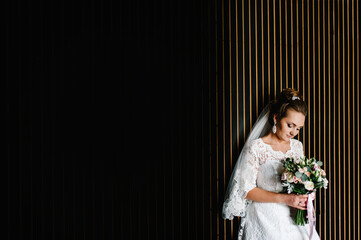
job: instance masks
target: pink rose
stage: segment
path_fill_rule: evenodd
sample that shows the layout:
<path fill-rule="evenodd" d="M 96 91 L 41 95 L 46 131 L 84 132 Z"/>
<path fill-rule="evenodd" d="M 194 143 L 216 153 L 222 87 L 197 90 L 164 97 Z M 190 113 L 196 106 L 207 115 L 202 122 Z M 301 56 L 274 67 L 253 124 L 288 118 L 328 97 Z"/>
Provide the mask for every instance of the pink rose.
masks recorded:
<path fill-rule="evenodd" d="M 299 180 L 295 175 L 293 178 L 294 183 L 297 184 Z"/>

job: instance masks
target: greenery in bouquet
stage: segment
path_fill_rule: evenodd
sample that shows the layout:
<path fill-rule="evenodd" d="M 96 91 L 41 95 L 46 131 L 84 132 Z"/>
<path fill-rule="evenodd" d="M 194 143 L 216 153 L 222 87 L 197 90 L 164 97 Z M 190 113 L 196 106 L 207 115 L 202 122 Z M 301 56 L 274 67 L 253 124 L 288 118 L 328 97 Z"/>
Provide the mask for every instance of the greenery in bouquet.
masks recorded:
<path fill-rule="evenodd" d="M 323 188 L 327 189 L 328 182 L 325 171 L 321 169 L 322 163 L 321 161 L 318 161 L 314 158 L 301 157 L 299 158 L 287 158 L 281 161 L 284 167 L 284 171 L 281 176 L 281 180 L 284 192 L 291 194 L 291 193 L 304 195 L 305 194 L 310 194 L 314 192 L 319 188 Z M 306 217 L 306 210 L 297 209 L 295 221 L 295 225 L 303 225 L 309 222 Z"/>

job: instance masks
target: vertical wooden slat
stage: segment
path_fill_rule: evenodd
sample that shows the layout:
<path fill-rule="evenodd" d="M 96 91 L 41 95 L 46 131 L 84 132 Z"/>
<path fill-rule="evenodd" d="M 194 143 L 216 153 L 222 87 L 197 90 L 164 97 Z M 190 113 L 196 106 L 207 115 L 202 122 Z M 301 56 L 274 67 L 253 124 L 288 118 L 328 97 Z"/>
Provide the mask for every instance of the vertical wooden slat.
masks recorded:
<path fill-rule="evenodd" d="M 255 119 L 259 118 L 258 117 L 258 33 L 257 28 L 253 26 L 255 34 L 255 40 L 254 44 L 255 54 L 255 73 L 256 75 L 254 80 L 256 84 L 256 88 L 255 92 L 256 98 L 255 97 L 256 101 L 255 105 L 256 109 L 256 115 Z M 254 1 L 255 7 L 255 13 L 254 11 L 255 18 L 254 16 L 255 22 L 255 26 L 258 26 L 257 21 L 257 1 Z M 252 102 L 252 99 L 251 100 Z"/>
<path fill-rule="evenodd" d="M 218 4 L 217 0 L 215 2 L 215 36 L 216 40 L 215 45 L 215 66 L 216 70 L 215 85 L 215 98 L 216 107 L 215 105 L 216 119 L 216 132 L 215 141 L 216 175 L 216 192 L 218 196 L 218 194 L 219 185 L 218 178 L 219 178 L 218 173 L 219 157 L 218 159 L 219 153 L 219 107 L 218 84 L 219 81 L 218 54 Z M 213 221 L 213 205 L 212 196 L 213 198 L 212 189 L 212 172 L 210 167 L 210 198 L 211 196 L 210 203 L 210 236 L 211 240 L 217 238 L 217 235 L 213 237 L 213 228 L 214 230 Z M 216 231 L 218 234 L 219 230 L 218 217 L 216 217 Z M 210 162 L 210 166 L 212 166 L 212 162 Z"/>
<path fill-rule="evenodd" d="M 285 67 L 286 83 L 286 88 L 288 88 L 288 28 L 287 24 L 288 20 L 287 7 L 287 1 L 284 1 L 285 5 L 285 15 L 284 19 L 285 25 Z"/>
<path fill-rule="evenodd" d="M 342 1 L 342 19 L 341 17 L 342 23 L 342 133 L 343 147 L 342 151 L 343 153 L 343 165 L 344 163 L 343 172 L 343 193 L 342 191 L 343 199 L 343 206 L 342 210 L 343 214 L 343 218 L 344 228 L 346 228 L 347 224 L 347 213 L 345 208 L 346 200 L 346 168 L 345 164 L 346 160 L 346 154 L 345 149 L 344 149 L 346 145 L 345 126 L 345 117 L 346 113 L 345 106 L 345 57 L 345 21 L 344 22 L 345 14 L 345 1 Z M 343 238 L 346 239 L 346 235 L 347 233 L 346 229 L 343 229 Z"/>
<path fill-rule="evenodd" d="M 238 55 L 239 51 L 238 40 L 239 42 L 238 33 L 238 2 L 239 1 L 235 0 L 235 10 L 236 22 L 235 20 L 236 28 L 235 26 L 236 32 L 236 94 L 236 107 L 237 111 L 236 114 L 237 128 L 236 126 L 237 134 L 237 141 L 236 139 L 237 147 L 237 153 L 239 153 L 239 144 L 240 134 L 239 115 L 240 114 L 239 107 L 239 76 L 239 57 Z M 231 239 L 233 239 L 234 233 L 234 227 L 233 222 L 232 220 L 231 227 Z"/>
<path fill-rule="evenodd" d="M 318 135 L 320 139 L 318 142 L 318 151 L 317 153 L 315 148 L 313 154 L 315 155 L 317 154 L 319 159 L 324 159 L 322 153 L 322 148 L 321 144 L 322 140 L 321 130 L 322 126 L 321 124 L 322 120 L 321 104 L 321 87 L 322 83 L 321 74 L 321 42 L 320 37 L 321 39 L 320 17 L 320 1 L 317 1 L 317 36 L 318 42 L 317 40 L 318 56 L 318 67 L 317 65 L 318 73 L 318 94 L 317 92 L 318 97 L 317 102 L 319 103 L 314 105 L 314 110 L 315 110 L 317 105 L 318 105 L 318 113 L 319 111 L 317 125 L 313 125 L 317 127 L 318 131 Z M 320 190 L 319 197 L 319 207 L 321 216 L 320 219 L 322 220 L 322 215 L 324 214 L 322 201 L 323 195 L 321 191 Z M 322 221 L 321 221 L 319 225 L 319 232 L 320 238 L 322 238 L 323 232 L 323 230 Z M 314 121 L 316 121 L 316 115 L 314 115 Z M 314 78 L 314 85 L 316 82 L 316 78 Z M 316 143 L 316 140 L 314 136 L 314 143 Z M 315 59 L 315 53 L 314 55 L 314 61 Z M 316 88 L 315 84 L 313 88 Z M 314 45 L 316 48 L 316 43 Z M 316 114 L 316 111 L 313 113 Z M 315 69 L 314 72 L 316 73 Z"/>
<path fill-rule="evenodd" d="M 245 53 L 245 37 L 244 24 L 245 20 L 244 15 L 244 1 L 246 0 L 242 0 L 242 51 L 243 69 L 242 67 L 243 75 L 242 81 L 243 85 L 243 90 L 242 94 L 243 98 L 243 116 L 246 116 L 246 89 L 245 85 L 246 81 L 245 74 L 246 70 L 245 69 L 245 60 L 246 62 Z M 245 142 L 246 136 L 246 122 L 244 118 L 243 125 L 243 142 Z"/>
<path fill-rule="evenodd" d="M 307 99 L 308 109 L 309 113 L 311 111 L 310 106 L 311 102 L 310 93 L 310 73 L 311 75 L 310 66 L 310 47 L 309 32 L 310 34 L 309 27 L 309 20 L 310 16 L 308 14 L 307 19 L 307 67 L 308 72 L 307 81 L 307 87 L 308 85 L 307 92 Z M 310 123 L 311 119 L 309 116 L 308 121 L 308 127 L 307 125 L 308 132 L 307 136 L 308 154 L 311 156 L 310 148 L 311 144 L 310 138 L 311 134 L 311 127 Z M 309 13 L 309 6 L 310 4 L 307 0 L 306 2 L 307 8 L 306 12 Z"/>
<path fill-rule="evenodd" d="M 270 85 L 271 77 L 271 67 L 270 62 L 271 58 L 270 53 L 270 20 L 270 8 L 269 1 L 267 1 L 267 31 L 268 49 L 267 47 L 268 51 L 268 94 L 269 98 L 268 98 L 270 101 L 271 91 L 271 83 Z"/>
<path fill-rule="evenodd" d="M 353 0 L 352 0 L 351 5 L 351 12 L 352 18 L 351 25 L 352 37 L 351 35 L 352 43 L 352 79 L 352 123 L 353 129 L 357 129 L 358 130 L 355 126 L 355 63 L 354 65 L 355 59 L 355 55 L 354 28 L 354 9 L 355 5 Z M 352 155 L 352 183 L 356 183 L 356 170 L 355 172 L 357 159 L 355 156 L 355 151 Z M 355 239 L 356 237 L 356 233 L 357 227 L 356 216 L 359 213 L 355 211 L 353 214 L 353 220 L 352 218 L 353 226 L 353 235 Z M 352 196 L 353 196 L 352 200 L 353 204 L 352 205 L 353 209 L 356 209 L 356 185 L 357 184 L 353 184 L 352 192 L 353 192 Z M 352 136 L 352 149 L 355 149 L 356 145 L 355 144 L 355 131 L 353 131 Z"/>
<path fill-rule="evenodd" d="M 291 43 L 290 47 L 291 55 L 291 84 L 292 82 L 291 88 L 294 88 L 294 53 L 293 48 L 294 50 L 293 30 L 294 26 L 293 25 L 293 1 L 291 1 L 290 4 L 290 11 L 291 17 L 290 21 L 291 21 L 290 25 L 291 31 Z M 297 58 L 298 56 L 298 43 L 296 47 L 297 51 Z M 299 89 L 299 85 L 297 84 L 296 88 Z M 298 59 L 296 59 L 296 65 L 297 63 L 298 64 Z M 299 22 L 296 19 L 297 23 Z M 297 66 L 297 70 L 298 69 L 298 65 Z M 296 17 L 298 16 L 297 14 Z M 298 33 L 298 31 L 296 32 Z M 296 35 L 298 36 L 298 34 Z M 297 80 L 298 82 L 298 79 Z"/>
<path fill-rule="evenodd" d="M 264 18 L 264 14 L 263 1 L 261 1 L 261 24 L 262 36 L 261 34 L 262 54 L 261 66 L 262 72 L 262 106 L 265 106 L 264 101 L 265 92 L 264 89 L 265 84 L 264 83 Z"/>
<path fill-rule="evenodd" d="M 356 1 L 356 29 L 357 33 L 356 34 L 357 37 L 356 46 L 356 93 L 360 88 L 359 83 L 360 79 L 359 70 L 360 63 L 359 58 L 359 28 L 359 1 Z M 357 116 L 357 129 L 360 129 L 359 118 L 360 120 L 360 114 L 359 116 L 360 109 L 360 105 L 359 94 L 357 94 L 357 99 L 356 103 L 357 107 L 356 106 Z M 357 192 L 357 196 L 358 202 L 357 201 L 358 208 L 357 206 L 358 211 L 357 222 L 359 226 L 360 224 L 360 188 L 358 188 Z M 357 149 L 357 158 L 359 161 L 360 157 L 360 131 L 357 131 Z M 359 184 L 360 180 L 360 163 L 358 163 L 357 166 L 357 181 Z M 360 239 L 360 229 L 358 229 L 358 238 L 356 239 Z"/>
<path fill-rule="evenodd" d="M 350 145 L 350 113 L 350 61 L 349 40 L 349 35 L 350 37 L 349 28 L 349 0 L 347 0 L 346 4 L 347 14 L 346 13 L 347 19 L 346 23 L 347 27 L 347 34 L 345 38 L 347 42 L 347 124 L 348 128 L 347 129 L 347 158 L 348 166 L 347 171 L 348 169 L 347 177 L 348 181 L 347 182 L 349 187 L 347 188 L 348 196 L 347 195 L 348 201 L 348 207 L 352 206 L 351 205 L 351 194 L 350 196 L 351 190 L 350 192 L 351 182 L 350 178 L 351 176 L 351 171 L 350 166 L 351 166 Z M 345 208 L 345 212 L 347 212 L 348 218 L 348 229 L 343 229 L 348 232 L 348 239 L 351 239 L 351 232 L 352 234 L 351 225 L 352 227 L 351 218 L 351 211 L 347 211 Z M 344 132 L 345 136 L 346 132 Z"/>
<path fill-rule="evenodd" d="M 273 36 L 274 34 L 274 99 L 276 99 L 277 93 L 277 84 L 276 86 L 277 80 L 277 58 L 276 37 L 277 32 L 276 31 L 276 1 L 273 1 L 273 27 L 274 31 Z"/>
<path fill-rule="evenodd" d="M 281 92 L 283 88 L 283 77 L 282 58 L 282 44 L 283 46 L 282 37 L 282 0 L 280 0 L 279 3 L 279 32 L 280 42 L 279 46 L 280 66 L 280 80 L 279 78 L 280 85 L 280 89 L 277 91 Z M 276 81 L 277 81 L 276 77 L 275 80 Z"/>
<path fill-rule="evenodd" d="M 209 73 L 208 80 L 209 84 L 208 85 L 208 99 L 204 102 L 206 102 L 205 109 L 208 103 L 208 128 L 209 136 L 208 143 L 209 151 L 208 153 L 204 152 L 204 157 L 201 159 L 205 159 L 209 158 L 208 167 L 209 165 L 209 177 L 210 177 L 209 181 L 210 185 L 209 190 L 209 203 L 208 207 L 209 215 L 209 225 L 205 224 L 206 219 L 202 219 L 203 223 L 203 236 L 203 240 L 206 235 L 206 226 L 208 226 L 210 230 L 209 234 L 209 238 L 212 239 L 212 186 L 212 163 L 213 147 L 212 143 L 213 137 L 212 133 L 213 133 L 212 129 L 213 125 L 212 115 L 213 109 L 212 98 L 213 94 L 212 89 L 213 89 L 211 77 L 212 76 L 211 71 L 211 61 L 212 60 L 208 59 L 208 75 Z M 208 52 L 208 56 L 212 56 L 211 43 L 212 36 L 211 35 L 211 18 L 212 14 L 211 11 L 211 7 L 209 4 L 208 11 L 208 27 L 209 31 L 208 33 L 209 43 Z M 217 79 L 217 64 L 215 65 L 216 73 L 215 79 Z M 206 209 L 203 209 L 203 214 L 204 218 L 205 218 Z M 202 166 L 203 170 L 205 171 L 205 166 Z M 202 200 L 206 197 L 204 193 Z M 215 57 L 215 61 L 217 61 L 217 57 Z M 216 51 L 214 56 L 217 56 Z M 216 35 L 215 38 L 216 40 Z"/>
<path fill-rule="evenodd" d="M 236 28 L 235 26 L 236 32 L 236 90 L 237 94 L 236 98 L 237 110 L 236 114 L 237 126 L 237 152 L 239 152 L 239 142 L 240 136 L 239 131 L 240 133 L 239 118 L 239 95 L 239 54 L 239 49 L 238 40 L 239 42 L 238 33 L 238 2 L 239 1 L 235 0 L 235 4 L 236 22 Z"/>
<path fill-rule="evenodd" d="M 301 25 L 302 33 L 301 31 L 302 41 L 302 75 L 303 79 L 302 84 L 302 88 L 304 92 L 305 90 L 305 53 L 305 45 L 304 28 L 304 0 L 301 0 Z M 305 148 L 306 131 L 304 130 L 303 131 L 303 138 L 302 140 L 304 148 Z M 305 98 L 305 93 L 303 92 L 303 94 L 304 100 Z M 309 116 L 306 118 L 309 119 Z M 308 106 L 308 110 L 309 112 L 309 108 Z M 304 129 L 306 128 L 302 128 Z"/>
<path fill-rule="evenodd" d="M 341 130 L 340 111 L 341 99 L 341 95 L 339 92 L 337 105 L 338 107 L 337 111 L 338 125 L 338 135 L 339 139 L 338 144 L 338 159 L 341 159 Z M 342 212 L 341 203 L 341 197 L 342 193 L 340 194 L 339 192 L 338 197 L 338 208 L 339 218 L 337 218 L 338 227 L 339 239 L 341 239 L 342 229 L 340 222 Z M 340 37 L 341 29 L 339 29 L 344 27 L 341 24 L 341 19 L 342 18 L 338 18 L 338 27 L 339 30 L 337 35 L 338 39 L 338 59 L 340 59 Z M 338 80 L 339 78 L 338 85 L 338 89 L 340 90 L 341 70 L 341 64 L 338 60 Z M 339 167 L 338 170 L 338 176 L 337 174 L 338 182 L 338 186 L 341 186 L 341 167 Z M 339 12 L 340 3 L 338 2 L 337 10 L 338 12 L 338 17 L 339 17 L 340 13 Z"/>
<path fill-rule="evenodd" d="M 335 15 L 336 7 L 335 2 L 332 2 L 333 9 L 332 12 L 332 17 L 333 33 L 334 31 L 333 38 L 333 82 L 333 112 L 332 117 L 333 115 L 333 119 L 336 119 L 337 108 L 336 107 L 336 97 L 337 99 L 336 92 L 336 33 L 337 29 L 336 28 Z M 336 175 L 337 165 L 335 160 L 333 166 L 333 169 L 332 176 L 334 176 L 330 178 L 330 184 L 332 184 L 333 194 L 333 198 L 335 202 L 333 206 L 334 211 L 333 218 L 336 225 L 337 223 L 337 210 L 336 203 L 337 205 L 336 198 L 337 200 L 336 189 Z M 336 138 L 337 137 L 333 136 L 333 159 L 336 159 Z M 333 122 L 333 132 L 335 136 L 336 134 L 336 124 L 337 123 Z M 334 232 L 334 238 L 336 238 L 337 231 L 337 227 L 333 227 Z"/>
<path fill-rule="evenodd" d="M 301 88 L 300 87 L 300 69 L 299 67 L 300 61 L 299 44 L 300 46 L 299 38 L 299 34 L 300 30 L 299 26 L 299 0 L 296 0 L 296 42 L 297 46 L 296 59 L 297 70 L 296 68 L 297 76 L 297 89 Z M 301 29 L 302 33 L 303 31 L 303 29 Z M 304 91 L 304 88 L 301 89 Z M 302 82 L 304 82 L 303 80 Z M 303 50 L 303 47 L 302 48 Z"/>
<path fill-rule="evenodd" d="M 202 162 L 201 166 L 202 170 L 202 203 L 204 203 L 205 208 L 202 208 L 202 239 L 204 239 L 206 235 L 206 231 L 208 224 L 206 224 L 207 220 L 207 209 L 209 212 L 209 218 L 211 224 L 211 211 L 209 211 L 211 209 L 211 197 L 212 199 L 211 188 L 209 192 L 210 199 L 208 199 L 210 204 L 208 206 L 205 199 L 206 197 L 206 174 L 207 166 L 206 160 L 210 159 L 209 163 L 208 161 L 209 174 L 211 177 L 211 172 L 212 166 L 211 162 L 212 158 L 212 141 L 213 137 L 212 132 L 213 122 L 212 117 L 213 107 L 212 100 L 212 96 L 211 65 L 211 59 L 208 57 L 206 65 L 209 71 L 202 74 L 202 79 L 204 76 L 204 79 L 208 78 L 207 91 L 208 89 L 208 98 L 203 100 L 201 108 L 205 110 L 205 114 L 204 118 L 202 113 Z M 211 6 L 209 3 L 207 6 L 207 24 L 206 24 L 208 32 L 207 34 L 208 42 L 208 47 L 207 56 L 212 56 L 211 44 L 213 38 L 211 34 Z M 208 131 L 208 140 L 205 136 L 206 131 Z M 207 120 L 206 122 L 207 116 L 208 118 L 208 129 L 207 126 Z M 207 111 L 208 109 L 208 116 L 206 115 Z M 207 142 L 207 147 L 204 146 Z M 209 179 L 210 184 L 212 179 Z M 205 151 L 209 148 L 207 152 Z M 211 233 L 210 238 L 211 240 Z"/>
<path fill-rule="evenodd" d="M 182 188 L 184 183 L 183 180 L 183 162 L 181 161 L 179 161 L 178 166 L 178 172 L 180 181 L 179 182 L 179 192 L 178 190 L 179 198 L 179 203 L 181 200 L 181 196 L 183 195 L 182 191 L 183 189 Z M 179 213 L 179 222 L 177 227 L 179 230 L 179 235 L 181 239 L 183 235 L 182 227 L 183 219 L 184 215 L 182 214 L 183 210 L 183 205 L 181 204 L 179 204 L 178 215 Z M 182 136 L 182 129 L 183 131 L 182 123 L 180 119 L 178 119 L 178 135 L 181 136 Z M 181 92 L 181 87 L 179 83 L 177 91 L 179 96 Z M 156 238 L 158 238 L 158 230 L 156 227 Z M 181 152 L 181 148 L 179 144 L 178 147 L 178 152 Z"/>
<path fill-rule="evenodd" d="M 222 158 L 223 174 L 223 178 L 221 178 L 222 177 L 218 175 L 218 179 L 217 177 L 218 182 L 222 179 L 223 181 L 223 190 L 225 187 L 226 182 L 225 177 L 225 172 L 226 166 L 225 168 L 226 156 L 226 145 L 225 141 L 226 137 L 226 120 L 225 113 L 226 115 L 225 104 L 226 106 L 225 100 L 225 96 L 226 92 L 225 87 L 225 68 L 226 70 L 225 61 L 225 28 L 224 24 L 225 18 L 224 1 L 226 0 L 222 0 L 222 12 L 221 10 L 222 16 Z M 218 210 L 217 213 L 217 236 L 219 236 L 220 232 L 221 223 L 222 219 L 220 219 L 220 214 Z M 217 198 L 217 206 L 219 205 L 219 201 Z M 218 188 L 217 195 L 218 197 L 219 195 L 219 190 Z M 224 226 L 223 226 L 225 229 L 225 221 L 222 222 L 224 222 Z"/>
<path fill-rule="evenodd" d="M 232 115 L 232 96 L 233 98 L 232 91 L 232 41 L 232 23 L 231 18 L 232 20 L 231 7 L 231 0 L 229 0 L 228 3 L 228 19 L 229 29 L 228 27 L 229 35 L 229 100 L 230 104 L 229 109 L 229 137 L 230 143 L 231 143 L 229 147 L 230 165 L 230 169 L 232 169 L 233 163 L 232 159 L 233 147 L 232 145 L 233 141 L 233 137 L 232 130 L 233 132 Z M 226 180 L 225 175 L 226 177 L 226 172 L 224 172 L 224 189 L 226 189 Z M 226 226 L 226 222 L 224 219 L 224 232 L 227 232 Z M 226 234 L 225 239 L 227 239 L 227 235 Z M 233 223 L 232 225 L 232 231 L 233 229 Z"/>
<path fill-rule="evenodd" d="M 328 132 L 331 133 L 332 131 L 331 110 L 331 86 L 332 82 L 331 71 L 331 37 L 332 35 L 330 29 L 331 22 L 330 19 L 331 12 L 330 11 L 330 4 L 332 3 L 328 3 L 327 6 L 327 14 L 328 32 L 327 30 L 328 38 L 328 92 L 328 123 L 329 121 L 328 128 Z M 328 143 L 329 157 L 328 159 L 330 160 L 327 175 L 329 182 L 330 182 L 334 181 L 331 179 L 332 175 L 330 174 L 331 170 L 331 169 L 335 168 L 333 158 L 334 160 L 334 155 L 332 154 L 331 147 L 332 138 L 330 133 L 330 135 L 328 138 Z M 332 219 L 332 211 L 333 207 L 331 201 L 332 192 L 333 188 L 327 188 L 329 189 L 328 200 L 329 200 L 328 205 L 328 228 L 329 230 L 328 235 L 331 240 L 332 233 L 331 231 L 332 229 L 331 225 Z"/>
<path fill-rule="evenodd" d="M 249 16 L 248 20 L 249 26 L 248 32 L 249 38 L 249 54 L 248 58 L 249 62 L 249 78 L 250 82 L 249 87 L 249 105 L 250 109 L 249 114 L 249 128 L 252 129 L 252 122 L 253 124 L 252 117 L 252 22 L 251 20 L 252 16 L 251 5 L 251 1 L 249 1 L 248 4 L 248 8 Z"/>
<path fill-rule="evenodd" d="M 317 107 L 316 100 L 316 52 L 315 47 L 316 49 L 315 30 L 315 5 L 315 1 L 312 1 L 312 48 L 313 52 L 312 57 L 313 55 L 312 62 L 313 68 L 312 89 L 312 102 L 313 110 L 312 114 L 313 118 L 313 132 L 316 132 L 317 125 L 316 120 L 316 105 Z M 316 140 L 316 138 L 315 134 L 312 134 L 312 140 L 310 139 L 308 140 L 313 142 L 313 148 L 309 150 L 312 156 L 315 156 L 315 148 L 314 144 L 316 144 L 315 138 Z M 320 196 L 317 200 L 318 204 L 315 205 L 316 213 L 320 205 L 321 199 Z M 318 225 L 319 227 L 320 229 L 320 225 Z"/>
<path fill-rule="evenodd" d="M 360 88 L 359 83 L 360 80 L 359 69 L 360 64 L 359 59 L 359 6 L 359 1 L 356 1 L 356 40 L 357 38 L 356 45 L 356 87 L 355 92 L 359 93 L 358 92 Z M 359 94 L 356 94 L 356 106 L 357 118 L 356 116 L 357 121 L 357 125 L 356 129 L 360 129 L 359 120 L 360 103 L 359 98 Z M 357 219 L 358 227 L 360 224 L 360 189 L 358 186 L 357 193 L 357 207 L 358 210 L 357 215 Z M 356 131 L 357 140 L 357 144 L 355 149 L 359 149 L 357 151 L 357 158 L 359 161 L 360 157 L 360 131 Z M 360 164 L 358 161 L 357 168 L 357 181 L 359 184 L 360 180 Z M 358 229 L 357 232 L 357 239 L 360 239 L 360 229 Z"/>
<path fill-rule="evenodd" d="M 327 108 L 326 99 L 326 95 L 330 95 L 326 91 L 326 65 L 327 67 L 326 60 L 326 43 L 325 34 L 326 30 L 325 25 L 325 3 L 323 0 L 322 5 L 322 16 L 323 22 L 322 20 L 323 25 L 322 29 L 323 37 L 323 65 L 323 75 L 324 73 L 323 80 L 323 126 L 328 126 L 326 124 L 326 106 Z M 328 191 L 327 193 L 323 190 L 322 190 L 324 194 L 323 201 L 323 208 L 324 228 L 324 232 L 326 236 L 327 224 L 327 218 L 328 214 L 327 209 L 328 211 L 329 206 L 327 206 L 327 201 L 328 197 L 325 197 L 328 195 Z M 330 157 L 327 158 L 326 151 L 326 131 L 325 127 L 323 129 L 323 154 L 324 170 L 328 172 L 329 165 L 329 161 L 326 161 L 326 159 L 330 159 Z"/>

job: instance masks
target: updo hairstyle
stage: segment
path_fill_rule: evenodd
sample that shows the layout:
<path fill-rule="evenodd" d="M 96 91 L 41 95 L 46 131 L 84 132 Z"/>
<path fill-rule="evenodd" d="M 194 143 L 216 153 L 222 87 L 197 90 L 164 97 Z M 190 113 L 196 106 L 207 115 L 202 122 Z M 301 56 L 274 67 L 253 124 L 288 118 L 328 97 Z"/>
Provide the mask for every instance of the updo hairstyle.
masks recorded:
<path fill-rule="evenodd" d="M 305 102 L 303 101 L 302 96 L 299 91 L 295 89 L 287 88 L 282 91 L 276 100 L 272 102 L 270 108 L 269 122 L 272 126 L 274 123 L 273 117 L 275 113 L 277 116 L 277 122 L 279 122 L 282 118 L 286 117 L 287 111 L 287 110 L 292 108 L 294 110 L 301 113 L 305 116 L 307 116 L 307 106 Z M 301 99 L 296 99 L 292 100 L 293 97 L 298 97 Z"/>

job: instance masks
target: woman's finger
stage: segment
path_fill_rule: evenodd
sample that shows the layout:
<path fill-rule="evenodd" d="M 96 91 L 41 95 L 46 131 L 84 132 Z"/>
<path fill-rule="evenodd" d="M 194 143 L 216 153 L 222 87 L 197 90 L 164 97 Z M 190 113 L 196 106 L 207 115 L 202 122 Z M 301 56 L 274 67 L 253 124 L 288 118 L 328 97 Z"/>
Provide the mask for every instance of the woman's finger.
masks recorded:
<path fill-rule="evenodd" d="M 307 201 L 308 199 L 308 197 L 302 197 L 300 198 L 304 201 Z"/>
<path fill-rule="evenodd" d="M 306 208 L 307 204 L 303 202 L 299 202 L 297 205 L 297 207 L 303 210 L 308 209 Z"/>

